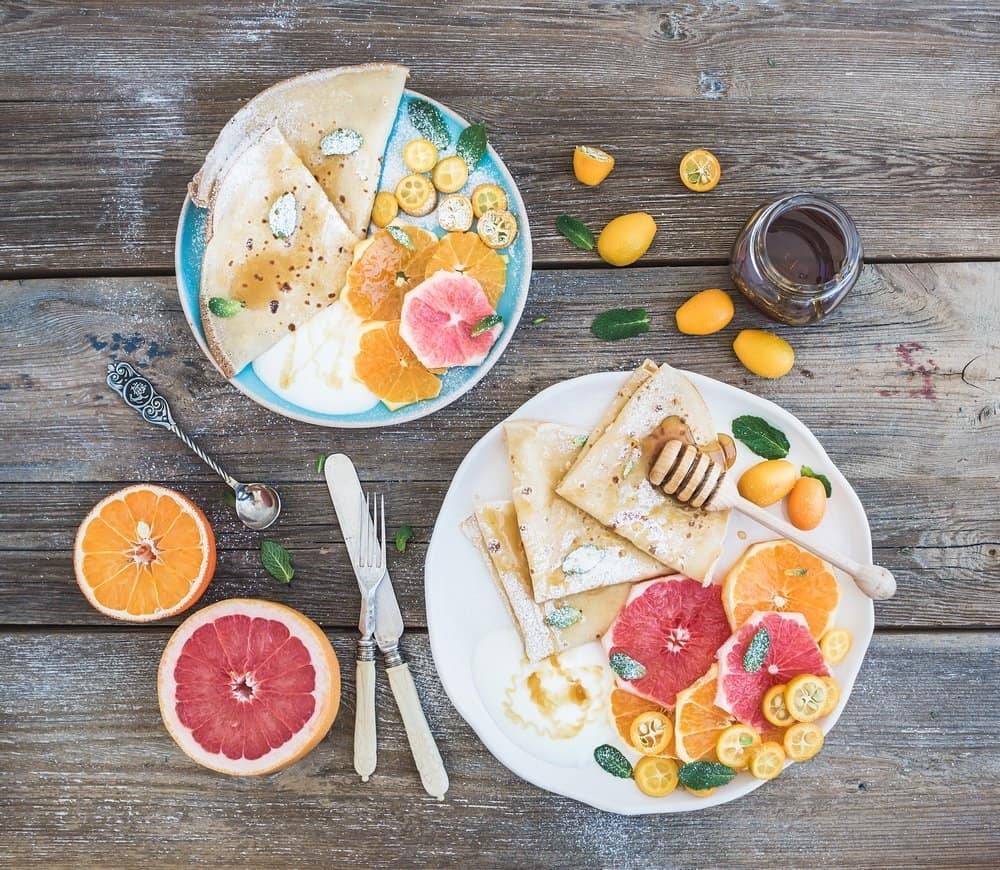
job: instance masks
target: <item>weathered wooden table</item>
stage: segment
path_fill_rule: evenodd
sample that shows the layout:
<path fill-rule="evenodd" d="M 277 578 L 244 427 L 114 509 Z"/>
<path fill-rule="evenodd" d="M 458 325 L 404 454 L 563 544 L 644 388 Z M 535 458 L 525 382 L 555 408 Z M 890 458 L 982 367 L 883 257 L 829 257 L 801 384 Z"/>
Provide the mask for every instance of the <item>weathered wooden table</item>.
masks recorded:
<path fill-rule="evenodd" d="M 453 866 L 964 865 L 1000 863 L 998 720 L 1000 549 L 1000 196 L 1000 17 L 992 2 L 565 3 L 201 3 L 12 1 L 0 5 L 0 273 L 4 303 L 0 376 L 0 863 L 62 865 L 208 864 Z M 736 803 L 677 817 L 620 819 L 539 791 L 509 775 L 458 717 L 437 683 L 424 628 L 422 563 L 431 526 L 454 468 L 474 441 L 536 391 L 559 380 L 597 370 L 629 368 L 648 355 L 726 380 L 778 401 L 809 424 L 857 489 L 870 515 L 876 558 L 897 573 L 900 594 L 876 608 L 878 630 L 849 705 L 819 758 Z M 466 398 L 431 419 L 376 432 L 322 430 L 263 413 L 223 381 L 198 350 L 181 315 L 173 277 L 173 230 L 186 183 L 228 115 L 263 86 L 301 70 L 370 60 L 399 60 L 412 66 L 412 86 L 485 123 L 525 194 L 537 257 L 526 319 L 547 315 L 544 325 L 520 329 L 498 366 Z M 286 601 L 323 623 L 345 663 L 352 661 L 357 595 L 315 458 L 336 449 L 357 457 L 363 478 L 387 490 L 393 524 L 414 524 L 414 546 L 391 564 L 409 631 L 405 644 L 453 782 L 443 804 L 421 791 L 391 697 L 379 694 L 380 764 L 372 783 L 361 785 L 351 769 L 352 711 L 348 701 L 330 736 L 307 760 L 277 776 L 243 782 L 204 772 L 180 753 L 159 723 L 154 668 L 172 626 L 125 627 L 99 617 L 76 590 L 71 563 L 72 534 L 91 504 L 128 481 L 157 481 L 179 488 L 205 506 L 221 545 L 217 575 L 203 601 L 248 594 Z M 859 221 L 869 264 L 859 287 L 832 319 L 815 329 L 783 330 L 799 352 L 795 370 L 777 383 L 748 376 L 728 349 L 736 326 L 709 340 L 682 339 L 671 326 L 674 308 L 693 290 L 728 283 L 725 261 L 738 226 L 761 200 L 792 188 L 827 192 Z M 289 588 L 278 586 L 258 565 L 258 537 L 241 529 L 222 503 L 219 482 L 169 434 L 145 427 L 102 384 L 110 358 L 139 364 L 173 400 L 177 416 L 228 468 L 280 482 L 288 508 L 276 536 L 292 550 L 299 573 Z M 618 212 L 648 209 L 660 225 L 655 245 L 639 267 L 616 271 L 569 247 L 554 230 L 555 215 L 569 211 L 596 226 Z M 602 345 L 587 330 L 594 314 L 622 303 L 647 306 L 654 329 L 640 339 Z M 724 182 L 710 195 L 690 195 L 675 181 L 677 158 L 694 146 L 708 146 L 723 160 Z M 611 179 L 595 192 L 573 183 L 567 157 L 577 141 L 609 146 L 620 160 Z M 766 325 L 741 302 L 738 326 Z"/>

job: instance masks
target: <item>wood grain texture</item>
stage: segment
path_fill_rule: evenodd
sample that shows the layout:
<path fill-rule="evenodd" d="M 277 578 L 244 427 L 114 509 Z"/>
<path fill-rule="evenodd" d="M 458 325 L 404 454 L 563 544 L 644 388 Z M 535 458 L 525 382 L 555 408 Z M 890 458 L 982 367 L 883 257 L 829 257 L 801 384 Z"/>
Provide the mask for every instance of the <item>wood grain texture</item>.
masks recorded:
<path fill-rule="evenodd" d="M 176 747 L 159 722 L 154 675 L 168 632 L 154 628 L 145 631 L 24 633 L 0 636 L 0 685 L 4 686 L 0 734 L 4 776 L 0 778 L 0 860 L 7 866 L 261 865 L 343 867 L 362 863 L 375 867 L 563 866 L 584 867 L 759 867 L 763 853 L 769 866 L 995 866 L 1000 854 L 1000 795 L 990 785 L 1000 774 L 993 710 L 982 702 L 1000 692 L 996 663 L 1000 654 L 998 634 L 877 635 L 844 714 L 818 757 L 735 803 L 674 817 L 621 818 L 537 790 L 514 776 L 492 758 L 451 707 L 435 678 L 425 635 L 408 637 L 407 647 L 422 698 L 452 781 L 443 804 L 423 793 L 380 663 L 379 670 L 379 769 L 366 785 L 351 770 L 352 709 L 345 705 L 328 738 L 301 763 L 269 778 L 229 779 L 196 767 Z M 353 660 L 353 635 L 330 635 L 344 665 Z M 930 680 L 949 686 L 946 694 L 927 691 Z"/>
<path fill-rule="evenodd" d="M 480 385 L 444 413 L 399 427 L 374 431 L 329 430 L 290 421 L 263 411 L 224 382 L 198 349 L 187 329 L 170 279 L 37 280 L 0 285 L 20 301 L 8 314 L 5 352 L 0 368 L 0 545 L 7 570 L 0 574 L 0 624 L 105 623 L 80 597 L 72 578 L 71 544 L 78 523 L 93 504 L 124 481 L 153 480 L 178 486 L 205 508 L 219 536 L 220 564 L 205 602 L 238 594 L 275 596 L 316 613 L 326 626 L 353 626 L 358 608 L 343 546 L 315 459 L 324 452 L 344 451 L 356 460 L 363 481 L 376 483 L 387 492 L 390 525 L 412 524 L 416 533 L 409 552 L 391 564 L 408 624 L 426 625 L 422 601 L 422 560 L 434 519 L 456 467 L 475 441 L 540 389 L 566 378 L 598 370 L 629 368 L 647 356 L 723 379 L 778 402 L 809 425 L 860 495 L 872 525 L 876 559 L 896 573 L 901 591 L 876 609 L 880 626 L 995 626 L 1000 577 L 1000 517 L 995 509 L 1000 454 L 999 308 L 981 304 L 1000 293 L 1000 263 L 872 266 L 836 315 L 815 329 L 779 329 L 798 349 L 795 371 L 775 383 L 750 376 L 736 361 L 729 346 L 738 328 L 768 324 L 739 298 L 734 323 L 716 337 L 681 337 L 672 325 L 673 311 L 693 290 L 727 284 L 726 271 L 717 267 L 676 267 L 614 272 L 579 270 L 535 274 L 526 316 L 497 367 Z M 258 565 L 259 537 L 242 528 L 221 502 L 222 486 L 170 433 L 145 425 L 102 382 L 108 359 L 130 359 L 171 399 L 177 419 L 234 474 L 282 483 L 284 522 L 270 534 L 292 550 L 299 575 L 289 589 L 279 588 Z M 617 343 L 600 343 L 587 331 L 593 315 L 615 304 L 642 304 L 650 311 L 654 329 L 641 338 Z M 529 320 L 544 314 L 551 319 L 533 328 Z"/>
<path fill-rule="evenodd" d="M 575 213 L 598 228 L 615 213 L 646 209 L 661 227 L 647 262 L 722 261 L 742 221 L 765 199 L 794 188 L 826 192 L 850 210 L 859 223 L 869 257 L 887 260 L 1000 256 L 1000 218 L 988 180 L 1000 174 L 998 19 L 980 2 L 849 2 L 819 5 L 798 0 L 766 4 L 598 2 L 581 7 L 549 0 L 519 4 L 516 16 L 495 2 L 423 3 L 419 16 L 404 2 L 369 4 L 259 1 L 241 4 L 97 1 L 84 6 L 20 0 L 0 9 L 0 37 L 19 48 L 0 57 L 0 192 L 8 206 L 0 217 L 0 273 L 172 269 L 175 222 L 184 191 L 220 128 L 240 104 L 274 81 L 320 66 L 392 59 L 411 65 L 411 87 L 442 100 L 471 119 L 484 121 L 525 196 L 539 264 L 592 263 L 594 257 L 575 251 L 553 229 L 561 212 Z M 690 194 L 677 181 L 677 160 L 691 147 L 713 148 L 725 166 L 722 185 L 709 195 Z M 610 148 L 619 161 L 599 193 L 574 183 L 569 166 L 570 149 L 580 141 Z"/>

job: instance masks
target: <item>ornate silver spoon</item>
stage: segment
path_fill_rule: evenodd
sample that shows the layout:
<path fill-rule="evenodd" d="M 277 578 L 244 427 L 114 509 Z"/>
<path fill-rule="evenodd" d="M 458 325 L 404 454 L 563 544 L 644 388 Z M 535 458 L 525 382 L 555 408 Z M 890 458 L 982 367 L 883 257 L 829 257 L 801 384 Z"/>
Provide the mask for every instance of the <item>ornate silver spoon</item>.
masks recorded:
<path fill-rule="evenodd" d="M 164 397 L 157 392 L 152 383 L 127 362 L 115 362 L 108 365 L 107 383 L 123 400 L 149 423 L 166 429 L 173 433 L 222 478 L 233 491 L 236 498 L 236 512 L 239 518 L 248 528 L 259 531 L 270 527 L 278 518 L 281 508 L 279 493 L 272 487 L 262 483 L 243 484 L 234 479 L 192 441 L 175 422 L 167 402 Z"/>

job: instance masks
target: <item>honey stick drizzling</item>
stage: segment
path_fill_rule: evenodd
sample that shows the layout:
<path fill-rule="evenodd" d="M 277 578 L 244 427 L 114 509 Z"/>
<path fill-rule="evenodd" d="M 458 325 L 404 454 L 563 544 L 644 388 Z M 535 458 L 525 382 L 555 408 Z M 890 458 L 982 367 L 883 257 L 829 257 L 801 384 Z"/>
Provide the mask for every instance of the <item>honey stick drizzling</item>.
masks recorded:
<path fill-rule="evenodd" d="M 649 481 L 680 501 L 694 508 L 717 509 L 713 503 L 725 479 L 726 469 L 696 447 L 681 440 L 673 439 L 665 443 L 650 469 Z"/>

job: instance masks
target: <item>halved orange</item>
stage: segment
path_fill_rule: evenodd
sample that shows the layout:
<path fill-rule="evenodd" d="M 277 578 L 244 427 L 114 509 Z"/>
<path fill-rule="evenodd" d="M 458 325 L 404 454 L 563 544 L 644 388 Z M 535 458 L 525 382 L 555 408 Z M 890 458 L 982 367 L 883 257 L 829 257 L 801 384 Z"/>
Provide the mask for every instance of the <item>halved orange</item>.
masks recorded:
<path fill-rule="evenodd" d="M 352 309 L 364 320 L 392 320 L 400 318 L 403 295 L 424 280 L 425 264 L 439 241 L 434 234 L 413 225 L 400 226 L 412 242 L 412 250 L 402 244 L 387 230 L 381 230 L 375 234 L 370 244 L 348 270 L 346 298 Z"/>
<path fill-rule="evenodd" d="M 705 760 L 717 761 L 715 748 L 719 737 L 724 730 L 736 722 L 735 718 L 714 704 L 717 688 L 718 664 L 713 664 L 706 674 L 686 689 L 678 693 L 675 711 L 675 751 L 680 759 L 686 762 Z"/>
<path fill-rule="evenodd" d="M 819 638 L 831 627 L 839 599 L 839 588 L 832 566 L 788 540 L 776 540 L 752 545 L 735 564 L 724 581 L 722 599 L 731 625 L 735 631 L 756 611 L 798 612 L 803 615 L 814 638 Z"/>
<path fill-rule="evenodd" d="M 506 263 L 502 256 L 490 248 L 473 232 L 452 232 L 443 237 L 431 254 L 426 264 L 424 276 L 429 277 L 436 272 L 443 270 L 461 273 L 478 281 L 486 294 L 492 306 L 496 306 L 504 290 L 506 277 Z"/>
<path fill-rule="evenodd" d="M 180 613 L 199 599 L 213 576 L 216 557 L 215 539 L 211 526 L 201 510 L 184 495 L 160 486 L 141 484 L 127 487 L 106 497 L 94 507 L 83 521 L 77 533 L 74 552 L 74 567 L 79 587 L 93 607 L 112 618 L 136 622 L 156 620 Z"/>
<path fill-rule="evenodd" d="M 361 335 L 359 352 L 355 358 L 355 374 L 374 394 L 392 407 L 397 407 L 437 396 L 441 389 L 441 380 L 423 366 L 399 334 L 400 320 L 394 320 L 378 324 L 367 330 Z"/>

